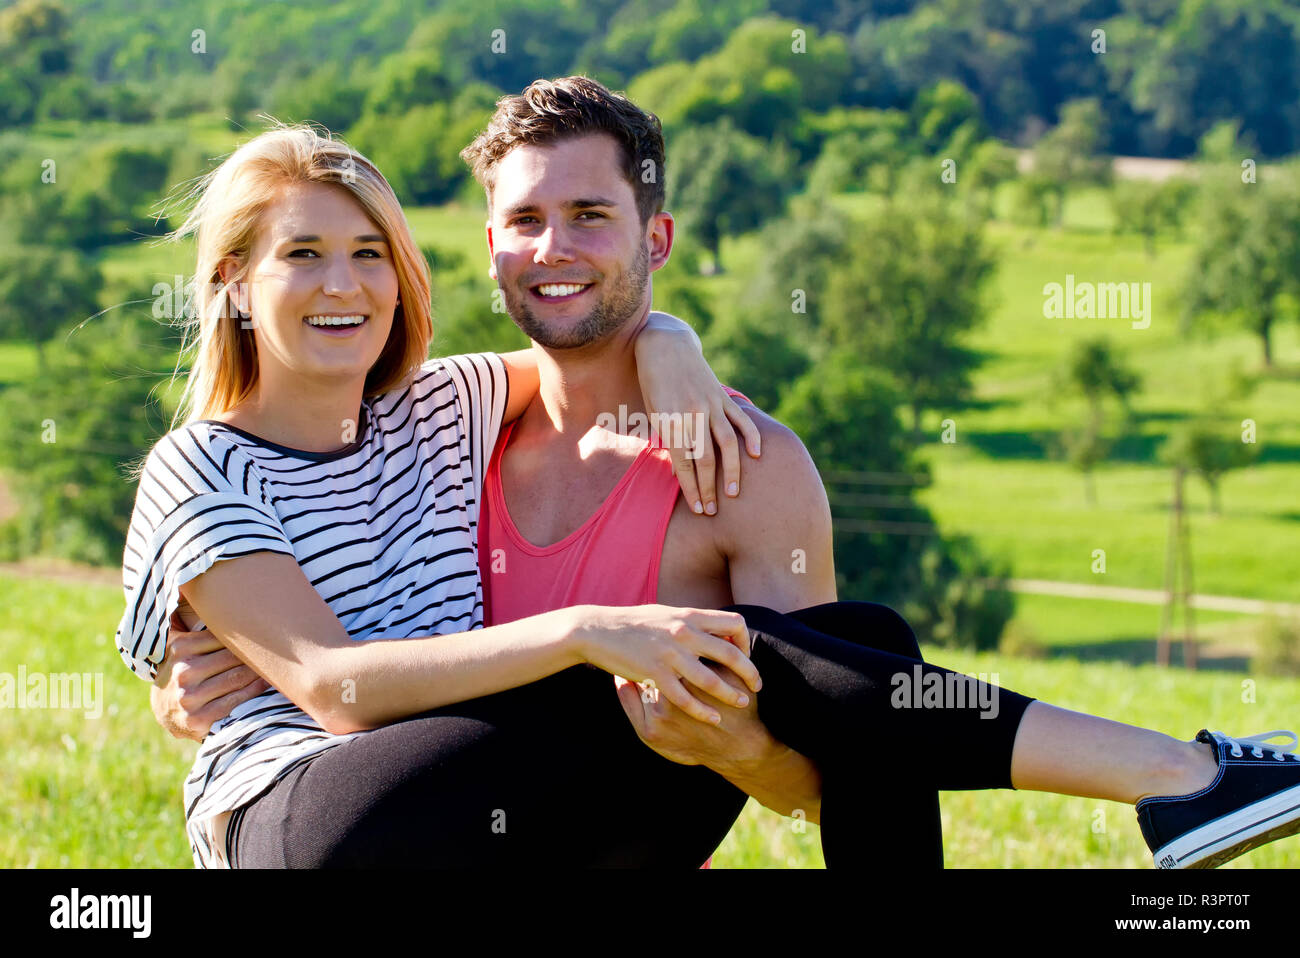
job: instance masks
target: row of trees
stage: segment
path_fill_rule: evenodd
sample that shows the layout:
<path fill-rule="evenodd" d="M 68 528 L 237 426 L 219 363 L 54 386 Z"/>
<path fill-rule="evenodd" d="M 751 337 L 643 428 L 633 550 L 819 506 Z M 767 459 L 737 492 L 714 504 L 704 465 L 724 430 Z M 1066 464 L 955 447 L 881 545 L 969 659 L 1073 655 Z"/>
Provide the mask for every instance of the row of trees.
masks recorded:
<path fill-rule="evenodd" d="M 742 129 L 780 122 L 791 110 L 822 109 L 818 96 L 847 107 L 904 108 L 939 79 L 955 80 L 975 95 L 983 121 L 1003 140 L 1033 142 L 1071 99 L 1095 98 L 1111 121 L 1114 149 L 1135 155 L 1187 155 L 1215 121 L 1235 118 L 1268 157 L 1300 149 L 1300 10 L 1285 0 L 1199 0 L 1193 4 L 1126 0 L 841 0 L 562 0 L 376 0 L 368 5 L 274 5 L 242 0 L 199 11 L 183 0 L 151 3 L 146 21 L 133 0 L 84 0 L 74 8 L 53 0 L 20 0 L 0 13 L 0 51 L 7 65 L 0 86 L 0 125 L 23 125 L 41 118 L 165 119 L 213 109 L 242 124 L 260 109 L 282 110 L 324 90 L 344 128 L 362 120 L 364 100 L 394 63 L 417 55 L 459 89 L 475 83 L 515 91 L 537 77 L 585 71 L 617 86 L 655 94 L 671 118 L 719 119 L 723 110 Z M 784 21 L 782 47 L 789 53 L 792 28 L 806 32 L 803 60 L 778 59 L 751 32 L 756 18 Z"/>

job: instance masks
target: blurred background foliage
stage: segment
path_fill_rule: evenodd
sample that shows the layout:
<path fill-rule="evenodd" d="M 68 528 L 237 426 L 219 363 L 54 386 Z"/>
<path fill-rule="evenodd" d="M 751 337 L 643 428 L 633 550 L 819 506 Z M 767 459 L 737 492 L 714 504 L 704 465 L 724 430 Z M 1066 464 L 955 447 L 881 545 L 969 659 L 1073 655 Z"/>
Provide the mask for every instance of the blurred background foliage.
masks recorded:
<path fill-rule="evenodd" d="M 1143 521 L 1160 524 L 1167 467 L 1182 462 L 1205 478 L 1221 516 L 1220 477 L 1274 463 L 1267 488 L 1296 477 L 1295 436 L 1274 429 L 1262 455 L 1229 447 L 1246 402 L 1263 401 L 1261 419 L 1290 403 L 1300 244 L 1300 179 L 1289 159 L 1300 143 L 1300 7 L 1281 0 L 718 0 L 400 0 L 304 6 L 235 0 L 138 5 L 128 0 L 15 0 L 0 7 L 0 404 L 0 559 L 45 554 L 116 565 L 133 492 L 125 471 L 167 427 L 176 393 L 172 293 L 186 281 L 187 251 L 156 242 L 179 221 L 183 191 L 271 117 L 322 124 L 372 157 L 396 188 L 434 272 L 435 353 L 517 348 L 526 342 L 493 299 L 482 241 L 482 196 L 458 155 L 504 95 L 539 77 L 584 72 L 624 91 L 662 119 L 668 142 L 667 189 L 679 229 L 672 261 L 654 278 L 658 304 L 695 324 L 721 377 L 798 431 L 825 474 L 833 505 L 841 594 L 905 607 L 925 641 L 992 649 L 1015 607 L 998 583 L 1013 574 L 1072 579 L 1059 554 L 1069 537 L 1123 518 L 1099 518 L 1098 470 L 1140 467 Z M 1180 331 L 1147 354 L 1114 323 L 1062 335 L 1036 316 L 1040 286 L 1095 265 L 1103 280 L 1136 264 L 1135 280 L 1154 276 Z M 1207 410 L 1174 410 L 1188 391 L 1168 384 L 1168 364 L 1245 336 L 1259 344 L 1247 372 L 1266 388 Z M 1075 528 L 1015 536 L 1007 520 L 1006 477 L 1069 467 L 1084 475 Z M 1295 599 L 1295 578 L 1274 573 L 1223 589 Z M 1117 175 L 1114 155 L 1174 161 L 1173 175 Z M 1159 560 L 1143 558 L 1134 585 L 1157 586 Z M 1125 416 L 1104 415 L 1107 395 L 1122 399 Z"/>

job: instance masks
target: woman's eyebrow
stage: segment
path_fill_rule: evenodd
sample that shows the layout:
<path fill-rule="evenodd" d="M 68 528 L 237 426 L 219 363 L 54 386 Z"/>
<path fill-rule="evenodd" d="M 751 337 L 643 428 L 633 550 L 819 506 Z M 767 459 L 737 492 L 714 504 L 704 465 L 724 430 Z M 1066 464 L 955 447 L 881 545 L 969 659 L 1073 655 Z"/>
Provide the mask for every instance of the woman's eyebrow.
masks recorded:
<path fill-rule="evenodd" d="M 362 243 L 387 242 L 384 236 L 377 234 L 364 234 L 356 237 L 354 241 Z M 288 242 L 297 243 L 316 243 L 321 241 L 320 235 L 299 235 L 289 239 Z"/>

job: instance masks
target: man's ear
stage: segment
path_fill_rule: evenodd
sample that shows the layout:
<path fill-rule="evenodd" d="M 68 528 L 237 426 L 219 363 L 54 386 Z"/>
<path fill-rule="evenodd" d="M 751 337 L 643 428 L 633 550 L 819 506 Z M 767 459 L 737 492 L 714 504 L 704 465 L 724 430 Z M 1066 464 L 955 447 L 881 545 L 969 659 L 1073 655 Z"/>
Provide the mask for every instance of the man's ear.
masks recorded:
<path fill-rule="evenodd" d="M 660 212 L 655 214 L 647 225 L 647 241 L 649 245 L 649 269 L 653 271 L 658 270 L 666 264 L 669 258 L 674 238 L 674 221 L 672 215 L 666 212 Z"/>
<path fill-rule="evenodd" d="M 485 224 L 486 232 L 486 236 L 490 261 L 489 276 L 492 280 L 496 281 L 498 277 L 495 264 L 495 257 L 492 226 L 490 218 Z"/>

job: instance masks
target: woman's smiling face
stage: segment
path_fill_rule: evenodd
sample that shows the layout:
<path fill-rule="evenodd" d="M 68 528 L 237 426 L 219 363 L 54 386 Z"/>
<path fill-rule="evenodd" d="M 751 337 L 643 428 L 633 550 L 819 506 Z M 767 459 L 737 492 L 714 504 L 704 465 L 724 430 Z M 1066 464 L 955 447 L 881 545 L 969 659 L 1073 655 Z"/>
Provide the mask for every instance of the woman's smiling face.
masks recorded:
<path fill-rule="evenodd" d="M 382 232 L 355 199 L 341 186 L 317 183 L 297 183 L 285 188 L 265 213 L 250 253 L 246 295 L 239 296 L 256 336 L 260 375 L 350 380 L 365 376 L 381 355 L 391 331 L 400 286 L 390 247 Z"/>

